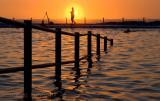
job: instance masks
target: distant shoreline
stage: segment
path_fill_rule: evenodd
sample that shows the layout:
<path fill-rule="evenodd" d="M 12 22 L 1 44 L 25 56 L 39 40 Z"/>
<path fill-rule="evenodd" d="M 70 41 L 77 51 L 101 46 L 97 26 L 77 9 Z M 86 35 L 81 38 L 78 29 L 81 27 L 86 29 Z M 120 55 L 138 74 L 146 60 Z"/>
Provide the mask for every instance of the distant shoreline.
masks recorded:
<path fill-rule="evenodd" d="M 69 24 L 61 23 L 47 24 L 43 25 L 40 23 L 33 23 L 34 25 L 47 27 L 50 28 L 58 28 L 56 27 L 65 28 L 160 28 L 160 21 L 145 22 L 141 21 L 127 21 L 123 22 L 108 22 L 100 23 L 84 24 Z M 12 25 L 11 25 L 0 23 L 0 28 L 19 28 L 19 27 Z"/>
<path fill-rule="evenodd" d="M 160 28 L 160 26 L 136 26 L 132 25 L 134 26 L 120 25 L 73 25 L 75 26 L 71 25 L 67 25 L 58 24 L 54 25 L 47 25 L 44 27 L 51 28 Z M 9 26 L 1 26 L 0 24 L 0 28 L 20 28 L 22 27 L 7 25 Z"/>

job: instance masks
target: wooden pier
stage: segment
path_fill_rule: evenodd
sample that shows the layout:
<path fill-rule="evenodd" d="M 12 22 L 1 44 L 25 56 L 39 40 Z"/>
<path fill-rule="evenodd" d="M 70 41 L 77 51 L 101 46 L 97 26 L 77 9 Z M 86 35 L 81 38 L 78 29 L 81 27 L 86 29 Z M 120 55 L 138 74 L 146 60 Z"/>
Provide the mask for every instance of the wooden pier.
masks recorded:
<path fill-rule="evenodd" d="M 65 64 L 75 63 L 74 64 L 75 68 L 79 69 L 80 64 L 79 63 L 81 60 L 86 59 L 87 59 L 89 64 L 93 63 L 92 62 L 92 37 L 96 37 L 96 43 L 97 41 L 96 48 L 96 53 L 99 59 L 100 57 L 100 45 L 100 40 L 103 40 L 104 42 L 104 52 L 107 52 L 107 41 L 109 41 L 111 46 L 113 45 L 113 39 L 109 39 L 105 36 L 100 36 L 100 34 L 94 34 L 90 31 L 89 30 L 87 34 L 80 34 L 79 32 L 71 33 L 62 31 L 60 27 L 56 28 L 55 30 L 51 29 L 45 27 L 32 24 L 32 21 L 30 20 L 25 20 L 23 23 L 8 19 L 0 17 L 0 22 L 12 25 L 18 26 L 24 28 L 24 67 L 16 67 L 4 69 L 0 69 L 0 74 L 8 73 L 12 73 L 22 71 L 24 71 L 24 98 L 30 99 L 32 94 L 32 69 L 44 68 L 48 67 L 55 66 L 55 73 L 56 81 L 59 82 L 61 81 L 61 66 Z M 55 62 L 38 65 L 32 65 L 32 29 L 35 29 L 47 32 L 50 32 L 55 34 Z M 75 39 L 74 48 L 75 53 L 74 54 L 74 60 L 65 61 L 61 61 L 61 52 L 62 48 L 61 46 L 62 42 L 61 35 L 65 35 L 76 38 Z M 82 36 L 87 36 L 87 55 L 80 57 L 80 37 L 84 37 Z"/>

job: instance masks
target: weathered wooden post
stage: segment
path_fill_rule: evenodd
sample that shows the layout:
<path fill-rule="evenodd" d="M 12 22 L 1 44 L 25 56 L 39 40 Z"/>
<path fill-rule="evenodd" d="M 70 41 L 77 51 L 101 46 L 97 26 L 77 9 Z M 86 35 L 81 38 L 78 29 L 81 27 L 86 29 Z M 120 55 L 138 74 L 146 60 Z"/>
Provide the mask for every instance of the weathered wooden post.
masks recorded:
<path fill-rule="evenodd" d="M 55 80 L 55 85 L 58 89 L 58 94 L 56 95 L 60 97 L 61 95 L 60 91 L 61 91 L 62 86 L 61 77 L 61 41 L 62 43 L 61 37 L 62 33 L 61 32 L 61 28 L 56 28 L 55 39 L 55 76 L 56 82 Z"/>
<path fill-rule="evenodd" d="M 61 77 L 61 28 L 56 28 L 55 39 L 55 77 L 57 81 L 60 81 Z"/>
<path fill-rule="evenodd" d="M 75 58 L 75 67 L 78 68 L 79 66 L 79 54 L 80 44 L 79 40 L 80 42 L 79 32 L 76 32 L 75 35 L 75 56 L 74 54 Z"/>
<path fill-rule="evenodd" d="M 66 17 L 66 19 L 66 25 L 68 22 Z"/>
<path fill-rule="evenodd" d="M 104 37 L 104 52 L 107 52 L 107 37 Z"/>
<path fill-rule="evenodd" d="M 30 98 L 32 93 L 32 24 L 31 20 L 25 20 L 24 23 L 25 23 L 24 30 L 24 97 L 26 98 Z"/>
<path fill-rule="evenodd" d="M 110 39 L 110 45 L 113 46 L 113 39 Z"/>
<path fill-rule="evenodd" d="M 88 31 L 88 45 L 87 43 L 88 47 L 87 45 L 88 49 L 87 48 L 88 51 L 88 62 L 92 62 L 92 32 L 90 31 Z"/>
<path fill-rule="evenodd" d="M 97 34 L 96 38 L 97 36 L 97 51 L 96 52 L 98 57 L 100 57 L 100 34 Z"/>

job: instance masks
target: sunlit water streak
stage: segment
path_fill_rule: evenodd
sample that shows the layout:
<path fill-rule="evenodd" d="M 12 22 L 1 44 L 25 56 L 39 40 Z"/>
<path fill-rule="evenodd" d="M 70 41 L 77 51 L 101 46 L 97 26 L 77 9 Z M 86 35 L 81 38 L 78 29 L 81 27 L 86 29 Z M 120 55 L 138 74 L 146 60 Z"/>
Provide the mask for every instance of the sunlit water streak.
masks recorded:
<path fill-rule="evenodd" d="M 54 75 L 55 74 L 54 67 L 33 70 L 33 99 L 36 101 L 46 101 L 57 100 L 63 99 L 67 101 L 87 101 L 91 100 L 96 101 L 96 100 L 105 101 L 146 101 L 158 101 L 160 98 L 160 51 L 160 29 L 136 29 L 140 31 L 128 33 L 123 33 L 123 29 L 69 29 L 63 29 L 66 31 L 74 32 L 79 31 L 85 34 L 88 30 L 92 30 L 95 33 L 100 33 L 114 39 L 114 46 L 112 47 L 108 46 L 109 49 L 107 54 L 102 53 L 100 62 L 93 58 L 94 62 L 92 67 L 89 67 L 85 59 L 81 63 L 79 72 L 75 71 L 74 64 L 71 64 L 62 66 L 62 98 L 56 96 L 58 89 L 54 84 L 55 80 Z M 0 29 L 0 69 L 12 67 L 23 66 L 23 29 Z M 49 33 L 33 30 L 33 64 L 38 64 L 54 62 L 54 52 L 55 48 L 54 47 L 55 37 L 53 33 Z M 13 73 L 0 75 L 0 101 L 7 101 L 22 100 L 23 90 L 23 72 Z M 62 36 L 62 56 L 63 61 L 70 60 L 74 58 L 74 37 Z M 87 44 L 86 37 L 82 37 L 81 40 L 81 48 L 80 52 L 81 56 L 86 55 L 86 48 Z M 95 40 L 93 43 L 93 53 L 95 53 Z M 102 45 L 103 48 L 103 41 L 101 41 Z"/>

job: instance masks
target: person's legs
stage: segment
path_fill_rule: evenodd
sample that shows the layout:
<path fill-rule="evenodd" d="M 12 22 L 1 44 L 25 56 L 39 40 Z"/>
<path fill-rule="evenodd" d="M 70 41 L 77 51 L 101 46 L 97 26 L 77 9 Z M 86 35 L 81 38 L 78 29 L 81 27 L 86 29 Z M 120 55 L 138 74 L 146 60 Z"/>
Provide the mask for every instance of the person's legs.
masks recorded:
<path fill-rule="evenodd" d="M 71 19 L 72 25 L 74 22 L 74 18 L 72 16 Z"/>

